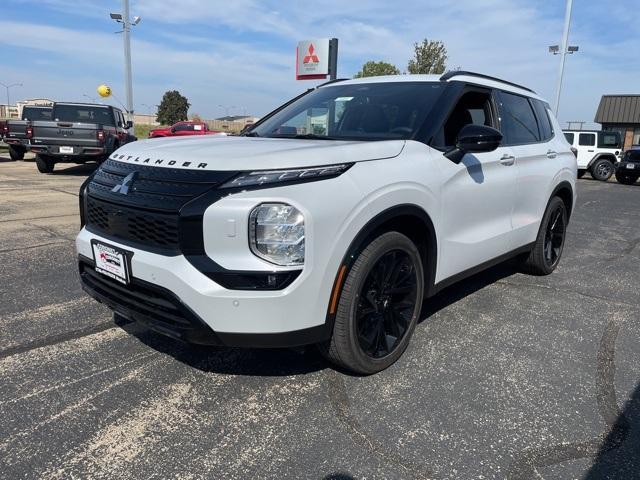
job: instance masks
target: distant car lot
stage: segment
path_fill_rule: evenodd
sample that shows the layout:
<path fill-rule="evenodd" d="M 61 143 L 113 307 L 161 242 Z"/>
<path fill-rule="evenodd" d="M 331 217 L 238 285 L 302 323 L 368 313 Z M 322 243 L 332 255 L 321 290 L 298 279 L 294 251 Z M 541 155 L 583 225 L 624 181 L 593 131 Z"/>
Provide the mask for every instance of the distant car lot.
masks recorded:
<path fill-rule="evenodd" d="M 527 277 L 505 264 L 448 289 L 427 304 L 409 350 L 397 364 L 378 375 L 362 378 L 345 375 L 332 369 L 312 351 L 193 348 L 178 344 L 131 324 L 114 324 L 107 310 L 84 295 L 79 286 L 73 240 L 78 228 L 77 189 L 95 165 L 63 166 L 50 175 L 38 175 L 34 162 L 11 162 L 0 153 L 0 379 L 0 478 L 545 478 L 634 478 L 640 468 L 640 323 L 640 209 L 640 185 L 626 186 L 583 179 L 578 182 L 579 198 L 560 269 L 550 277 Z"/>

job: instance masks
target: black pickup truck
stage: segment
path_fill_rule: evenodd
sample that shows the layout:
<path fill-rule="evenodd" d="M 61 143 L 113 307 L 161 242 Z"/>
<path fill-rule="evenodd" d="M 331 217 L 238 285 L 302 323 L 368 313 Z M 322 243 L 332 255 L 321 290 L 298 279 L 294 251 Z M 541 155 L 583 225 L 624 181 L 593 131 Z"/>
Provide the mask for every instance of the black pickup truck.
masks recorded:
<path fill-rule="evenodd" d="M 30 106 L 23 106 L 21 120 L 7 120 L 4 129 L 4 140 L 9 146 L 9 152 L 11 160 L 22 160 L 30 147 L 32 135 L 32 130 L 31 123 L 37 121 L 50 121 L 52 118 L 52 106 Z"/>
<path fill-rule="evenodd" d="M 111 153 L 122 145 L 137 139 L 128 133 L 127 129 L 131 127 L 131 123 L 126 121 L 121 110 L 112 106 L 95 104 L 57 102 L 53 104 L 52 120 L 32 122 L 31 150 L 36 153 L 36 162 L 38 170 L 42 173 L 51 173 L 56 163 L 66 162 L 77 163 L 84 163 L 89 160 L 104 161 Z"/>

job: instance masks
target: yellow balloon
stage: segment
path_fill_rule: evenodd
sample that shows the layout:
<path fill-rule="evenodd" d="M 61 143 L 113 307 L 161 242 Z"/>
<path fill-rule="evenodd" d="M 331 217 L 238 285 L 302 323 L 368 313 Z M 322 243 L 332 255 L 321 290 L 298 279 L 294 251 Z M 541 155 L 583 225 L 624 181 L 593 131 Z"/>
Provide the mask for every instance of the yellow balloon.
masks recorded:
<path fill-rule="evenodd" d="M 97 89 L 97 93 L 102 97 L 109 97 L 111 94 L 111 89 L 109 86 L 102 84 Z"/>

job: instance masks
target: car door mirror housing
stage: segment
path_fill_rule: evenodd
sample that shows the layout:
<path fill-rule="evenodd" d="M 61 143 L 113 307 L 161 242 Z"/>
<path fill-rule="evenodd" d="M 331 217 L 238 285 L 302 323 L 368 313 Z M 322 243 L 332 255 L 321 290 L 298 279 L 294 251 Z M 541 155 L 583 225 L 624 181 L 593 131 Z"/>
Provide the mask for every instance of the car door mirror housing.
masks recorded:
<path fill-rule="evenodd" d="M 133 122 L 129 120 L 129 121 L 125 122 L 127 123 L 125 124 L 127 129 L 129 129 L 133 127 Z"/>
<path fill-rule="evenodd" d="M 470 124 L 464 126 L 460 131 L 457 137 L 455 147 L 447 151 L 444 155 L 454 163 L 459 164 L 466 153 L 474 153 L 491 152 L 498 148 L 502 142 L 503 136 L 497 129 L 483 125 L 476 125 Z"/>

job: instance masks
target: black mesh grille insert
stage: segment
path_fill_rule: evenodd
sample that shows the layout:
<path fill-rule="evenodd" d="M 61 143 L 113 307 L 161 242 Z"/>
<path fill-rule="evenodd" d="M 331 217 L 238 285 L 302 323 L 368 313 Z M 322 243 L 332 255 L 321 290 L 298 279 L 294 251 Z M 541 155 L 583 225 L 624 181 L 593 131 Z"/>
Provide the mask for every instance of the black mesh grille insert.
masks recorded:
<path fill-rule="evenodd" d="M 202 195 L 234 176 L 237 172 L 166 168 L 127 163 L 108 159 L 98 169 L 88 186 L 85 203 L 85 215 L 87 229 L 141 249 L 158 250 L 169 255 L 179 254 L 179 233 L 180 211 L 187 203 Z M 126 194 L 122 193 L 121 185 L 128 178 Z"/>

